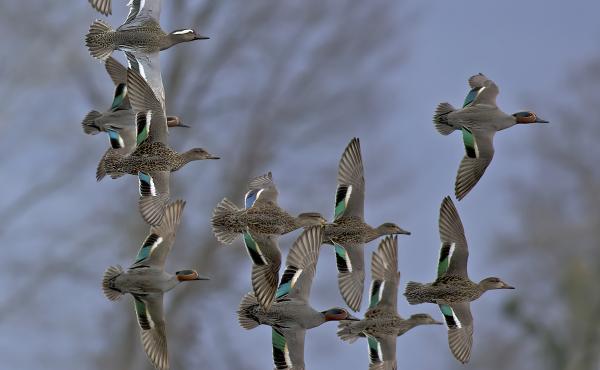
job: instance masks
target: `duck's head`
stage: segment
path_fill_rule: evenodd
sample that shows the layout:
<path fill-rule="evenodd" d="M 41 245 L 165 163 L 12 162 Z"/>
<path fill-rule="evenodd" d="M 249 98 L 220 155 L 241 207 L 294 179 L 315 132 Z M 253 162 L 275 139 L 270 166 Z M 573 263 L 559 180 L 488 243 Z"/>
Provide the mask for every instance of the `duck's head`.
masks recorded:
<path fill-rule="evenodd" d="M 178 40 L 177 41 L 181 42 L 197 40 L 209 39 L 209 37 L 200 35 L 196 33 L 197 32 L 192 29 L 181 29 L 177 30 L 174 30 L 174 31 L 170 33 L 171 37 L 172 37 Z"/>
<path fill-rule="evenodd" d="M 359 321 L 361 320 L 351 315 L 346 309 L 338 307 L 334 307 L 327 310 L 320 312 L 324 315 L 325 321 L 337 321 L 346 320 Z"/>
<path fill-rule="evenodd" d="M 411 233 L 410 232 L 403 229 L 397 225 L 393 223 L 387 222 L 389 223 L 384 223 L 377 227 L 378 234 L 382 236 L 385 235 L 393 235 L 398 234 L 411 235 Z"/>
<path fill-rule="evenodd" d="M 187 125 L 182 123 L 181 119 L 177 116 L 167 116 L 167 126 L 170 127 L 184 127 L 188 128 L 191 127 Z"/>
<path fill-rule="evenodd" d="M 548 123 L 549 121 L 544 120 L 537 116 L 536 113 L 529 111 L 522 111 L 520 112 L 515 113 L 512 115 L 515 119 L 516 123 L 521 124 L 542 123 Z"/>
<path fill-rule="evenodd" d="M 210 278 L 202 276 L 201 276 L 194 270 L 182 270 L 176 272 L 176 277 L 179 282 L 187 281 L 204 280 L 210 280 Z"/>
<path fill-rule="evenodd" d="M 414 322 L 417 325 L 427 325 L 432 324 L 439 325 L 443 324 L 443 323 L 434 319 L 428 314 L 421 313 L 419 314 L 415 314 L 411 315 L 410 320 Z"/>
<path fill-rule="evenodd" d="M 496 277 L 488 277 L 479 282 L 479 286 L 484 289 L 482 290 L 488 291 L 486 290 L 501 289 L 513 289 L 515 288 L 511 286 L 504 282 L 500 279 Z"/>
<path fill-rule="evenodd" d="M 305 212 L 307 213 L 302 213 L 298 215 L 297 219 L 299 224 L 303 227 L 317 226 L 321 226 L 326 225 L 327 221 L 320 213 L 316 212 Z"/>
<path fill-rule="evenodd" d="M 186 156 L 191 160 L 197 160 L 216 159 L 220 159 L 220 157 L 216 156 L 213 155 L 208 152 L 202 148 L 194 148 L 186 152 Z"/>

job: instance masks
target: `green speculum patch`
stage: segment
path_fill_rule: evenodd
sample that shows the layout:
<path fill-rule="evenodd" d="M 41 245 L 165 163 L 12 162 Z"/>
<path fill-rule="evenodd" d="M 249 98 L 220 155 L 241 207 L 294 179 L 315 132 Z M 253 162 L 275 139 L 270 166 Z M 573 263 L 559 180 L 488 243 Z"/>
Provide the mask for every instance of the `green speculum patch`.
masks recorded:
<path fill-rule="evenodd" d="M 371 293 L 370 303 L 369 308 L 371 308 L 375 306 L 379 303 L 380 299 L 380 291 L 382 288 L 382 281 L 378 280 L 374 280 L 372 284 Z"/>
<path fill-rule="evenodd" d="M 345 250 L 341 245 L 335 244 L 336 260 L 337 267 L 339 272 L 341 273 L 345 273 L 350 271 L 350 266 L 348 266 L 347 259 L 347 254 Z"/>
<path fill-rule="evenodd" d="M 250 257 L 255 265 L 265 265 L 266 263 L 262 256 L 258 245 L 249 233 L 245 231 L 244 235 L 244 239 L 245 245 L 250 256 Z"/>
<path fill-rule="evenodd" d="M 472 103 L 475 99 L 478 93 L 480 88 L 474 88 L 470 90 L 468 94 L 465 98 L 463 105 L 463 108 L 466 107 Z"/>
<path fill-rule="evenodd" d="M 465 127 L 462 128 L 463 140 L 467 156 L 471 158 L 477 158 L 478 156 L 478 152 L 474 136 L 471 130 Z"/>
<path fill-rule="evenodd" d="M 348 196 L 351 191 L 351 186 L 343 185 L 339 185 L 336 192 L 336 201 L 334 213 L 334 219 L 336 219 L 342 215 L 345 211 L 347 202 L 346 201 Z"/>

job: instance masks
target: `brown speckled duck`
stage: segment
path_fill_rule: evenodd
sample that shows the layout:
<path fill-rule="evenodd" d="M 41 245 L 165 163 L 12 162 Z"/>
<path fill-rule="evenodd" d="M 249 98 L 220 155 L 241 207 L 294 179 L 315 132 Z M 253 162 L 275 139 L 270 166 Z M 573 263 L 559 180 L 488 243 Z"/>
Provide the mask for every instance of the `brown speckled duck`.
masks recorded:
<path fill-rule="evenodd" d="M 371 268 L 372 278 L 369 308 L 362 321 L 341 321 L 338 326 L 338 336 L 343 340 L 352 343 L 360 337 L 367 337 L 370 364 L 369 369 L 393 370 L 397 368 L 396 359 L 396 338 L 402 335 L 411 329 L 419 325 L 438 324 L 443 324 L 434 320 L 429 314 L 415 314 L 407 319 L 401 318 L 397 312 L 397 296 L 400 274 L 397 270 L 398 262 L 397 237 L 388 236 L 380 244 L 377 250 L 373 252 Z"/>
<path fill-rule="evenodd" d="M 137 148 L 131 155 L 125 156 L 114 150 L 109 150 L 101 160 L 98 166 L 97 177 L 98 182 L 107 174 L 114 178 L 118 177 L 124 174 L 138 175 L 140 195 L 140 211 L 146 222 L 155 225 L 160 224 L 164 209 L 169 200 L 169 184 L 170 172 L 176 171 L 191 161 L 210 159 L 220 159 L 201 148 L 195 148 L 179 154 L 168 146 L 168 129 L 164 112 L 160 103 L 146 81 L 136 71 L 129 69 L 127 85 L 131 102 L 136 119 L 137 129 Z"/>
<path fill-rule="evenodd" d="M 245 209 L 240 209 L 225 197 L 214 210 L 211 221 L 214 235 L 222 244 L 231 244 L 240 234 L 244 234 L 249 230 L 260 234 L 281 235 L 286 234 L 299 228 L 315 225 L 322 225 L 327 221 L 318 213 L 302 213 L 296 218 L 279 207 L 277 200 L 278 196 L 278 191 L 273 181 L 271 172 L 255 178 L 249 182 L 249 190 L 245 196 Z"/>
<path fill-rule="evenodd" d="M 401 234 L 410 235 L 410 233 L 393 223 L 385 223 L 375 228 L 367 224 L 364 220 L 364 203 L 365 185 L 363 165 L 359 139 L 354 137 L 346 148 L 340 160 L 337 180 L 338 184 L 336 192 L 334 218 L 333 222 L 325 227 L 324 242 L 333 245 L 335 249 L 338 273 L 338 282 L 341 295 L 350 308 L 359 312 L 363 294 L 365 276 L 364 269 L 364 244 L 384 235 Z"/>
<path fill-rule="evenodd" d="M 469 362 L 473 339 L 473 321 L 470 309 L 470 302 L 477 299 L 488 290 L 499 289 L 515 289 L 496 277 L 489 277 L 477 283 L 470 280 L 467 271 L 467 264 L 469 252 L 463 226 L 458 213 L 450 197 L 446 197 L 441 204 L 439 220 L 439 230 L 441 242 L 441 246 L 437 272 L 437 278 L 433 283 L 425 284 L 413 282 L 408 283 L 404 294 L 410 304 L 431 303 L 438 304 L 447 324 L 449 347 L 456 359 L 463 363 Z"/>

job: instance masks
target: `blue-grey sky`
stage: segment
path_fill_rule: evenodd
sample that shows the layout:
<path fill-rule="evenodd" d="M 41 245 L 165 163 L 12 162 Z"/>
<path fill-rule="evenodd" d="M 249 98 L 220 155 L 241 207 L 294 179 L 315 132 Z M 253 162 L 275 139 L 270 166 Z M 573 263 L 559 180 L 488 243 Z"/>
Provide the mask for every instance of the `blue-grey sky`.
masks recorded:
<path fill-rule="evenodd" d="M 401 289 L 408 280 L 425 281 L 433 279 L 439 244 L 437 222 L 439 205 L 443 197 L 453 193 L 455 173 L 464 150 L 459 135 L 443 137 L 434 130 L 431 120 L 434 107 L 443 100 L 459 106 L 468 90 L 467 77 L 482 71 L 500 86 L 499 107 L 507 113 L 530 108 L 553 123 L 547 126 L 517 127 L 495 136 L 496 155 L 482 180 L 465 200 L 457 204 L 471 248 L 470 275 L 475 280 L 490 275 L 500 275 L 511 284 L 510 265 L 495 263 L 491 240 L 501 232 L 510 233 L 513 226 L 508 188 L 513 178 L 531 178 L 529 152 L 524 148 L 536 132 L 571 122 L 558 122 L 552 115 L 553 103 L 570 99 L 563 91 L 568 73 L 597 53 L 600 26 L 597 21 L 600 5 L 591 1 L 517 1 L 485 2 L 436 0 L 423 3 L 408 37 L 409 58 L 388 81 L 396 85 L 398 104 L 374 131 L 367 121 L 358 133 L 339 132 L 327 140 L 327 153 L 336 153 L 324 159 L 315 154 L 315 174 L 326 168 L 333 169 L 329 179 L 323 180 L 323 191 L 333 192 L 337 159 L 352 135 L 360 135 L 367 182 L 366 219 L 373 224 L 391 220 L 414 233 L 411 237 L 399 237 Z M 13 334 L 0 336 L 0 349 L 5 367 L 13 369 L 38 369 L 46 363 L 61 364 L 61 368 L 81 368 L 85 364 L 69 362 L 73 350 L 82 351 L 91 357 L 102 352 L 103 338 L 94 338 L 109 332 L 96 333 L 98 321 L 110 319 L 116 305 L 105 300 L 101 293 L 75 281 L 58 278 L 48 284 L 48 293 L 28 304 L 43 305 L 52 300 L 64 300 L 64 307 L 31 324 L 26 316 L 12 313 L 9 320 L 0 323 L 0 331 Z M 52 173 L 52 162 L 64 149 L 49 145 L 43 137 L 80 137 L 82 156 L 97 156 L 106 143 L 80 135 L 78 124 L 71 126 L 75 133 L 56 132 L 50 122 L 26 122 L 29 132 L 39 134 L 27 142 L 20 142 L 24 127 L 11 127 L 9 117 L 15 114 L 12 107 L 4 107 L 0 112 L 1 153 L 5 200 L 19 196 L 21 187 Z M 11 230 L 0 229 L 0 239 L 7 241 L 16 256 L 10 272 L 16 274 L 36 260 L 61 254 L 60 246 L 38 247 L 44 244 L 44 233 L 57 233 L 43 221 L 50 217 L 61 217 L 74 224 L 78 221 L 69 217 L 72 207 L 85 207 L 77 203 L 88 194 L 106 198 L 105 207 L 111 207 L 109 191 L 131 191 L 129 207 L 135 207 L 135 191 L 123 183 L 95 185 L 92 174 L 86 182 L 57 193 L 12 224 Z M 259 369 L 272 367 L 270 329 L 262 326 L 249 333 L 239 328 L 231 304 L 237 304 L 240 297 L 224 293 L 221 297 L 211 296 L 203 315 L 197 315 L 205 330 L 201 334 L 203 346 L 225 353 L 223 345 L 232 351 L 251 354 L 249 360 Z M 368 368 L 366 343 L 359 341 L 351 345 L 339 341 L 335 335 L 335 324 L 329 323 L 308 332 L 305 353 L 307 367 L 311 369 L 341 369 Z M 398 339 L 398 368 L 426 369 L 441 368 L 454 361 L 447 346 L 445 329 L 438 327 L 422 327 Z M 471 306 L 476 321 L 473 357 L 478 357 L 478 337 L 508 326 L 496 309 L 508 292 L 491 292 Z M 332 250 L 323 249 L 313 291 L 314 307 L 320 309 L 342 304 L 341 298 L 318 294 L 335 290 L 336 284 Z M 62 108 L 70 112 L 85 113 L 89 106 L 71 106 L 69 96 L 61 96 L 62 89 L 57 85 L 55 96 L 40 96 L 34 91 L 22 92 L 24 98 L 32 100 L 33 109 Z M 292 187 L 294 180 L 288 164 L 296 159 L 292 150 L 278 157 L 273 169 L 280 188 Z M 440 317 L 434 305 L 409 306 L 400 294 L 399 311 L 404 317 L 420 311 Z M 83 261 L 74 267 L 86 275 L 101 274 L 105 266 L 97 266 L 92 258 L 83 258 L 84 251 L 73 259 Z M 98 235 L 64 234 L 65 243 L 80 243 L 83 249 L 87 239 L 105 237 L 99 229 Z M 231 330 L 233 341 L 227 344 L 210 341 L 212 330 Z M 299 211 L 298 194 L 281 191 L 280 202 Z M 224 307 L 232 312 L 221 323 L 211 328 L 210 314 L 222 311 Z M 126 264 L 132 256 L 120 250 L 114 254 L 114 263 Z M 5 273 L 2 287 L 23 288 Z M 282 247 L 286 252 L 295 235 L 282 238 Z M 194 233 L 195 225 L 183 225 L 182 233 Z M 29 154 L 9 161 L 19 148 Z M 240 285 L 248 275 L 249 266 L 240 272 Z M 40 232 L 29 238 L 23 237 L 32 227 Z M 144 356 L 138 342 L 133 347 L 136 356 Z M 40 57 L 29 49 L 23 58 Z M 397 197 L 389 197 L 390 188 L 399 190 Z M 173 318 L 168 318 L 173 325 L 186 326 Z M 318 211 L 332 212 L 328 203 Z M 376 246 L 375 242 L 367 247 L 367 256 Z M 145 227 L 137 226 L 141 241 Z M 88 14 L 90 19 L 98 16 L 91 11 L 77 14 Z M 111 235 L 111 243 L 120 240 L 118 235 Z M 5 72 L 0 59 L 0 76 Z M 219 42 L 218 34 L 210 42 Z M 117 305 L 130 306 L 121 300 Z M 65 76 L 65 84 L 73 83 Z M 0 293 L 0 303 L 6 299 Z"/>

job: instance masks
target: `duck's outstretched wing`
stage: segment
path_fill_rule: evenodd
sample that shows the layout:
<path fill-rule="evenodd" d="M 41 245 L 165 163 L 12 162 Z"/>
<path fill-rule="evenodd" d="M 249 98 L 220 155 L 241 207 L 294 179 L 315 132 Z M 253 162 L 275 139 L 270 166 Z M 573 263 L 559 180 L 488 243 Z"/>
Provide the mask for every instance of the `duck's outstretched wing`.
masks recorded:
<path fill-rule="evenodd" d="M 440 253 L 438 261 L 438 267 L 437 276 L 438 278 L 446 274 L 463 277 L 468 279 L 467 266 L 469 253 L 462 223 L 459 214 L 450 197 L 445 197 L 440 207 L 439 222 L 439 231 L 441 243 Z"/>
<path fill-rule="evenodd" d="M 255 295 L 259 303 L 265 310 L 269 310 L 274 299 L 278 284 L 279 278 L 279 270 L 281 262 L 281 252 L 279 248 L 277 236 L 257 233 L 256 232 L 246 231 L 243 236 L 246 249 L 253 264 L 252 268 L 251 279 L 252 284 Z"/>
<path fill-rule="evenodd" d="M 272 339 L 273 357 L 275 369 L 303 370 L 305 369 L 304 360 L 304 346 L 306 329 L 286 329 L 272 327 Z"/>
<path fill-rule="evenodd" d="M 369 357 L 369 370 L 397 370 L 396 351 L 396 342 L 397 336 L 393 335 L 382 335 L 377 337 L 371 336 L 367 336 L 367 340 Z"/>
<path fill-rule="evenodd" d="M 496 107 L 496 99 L 499 92 L 498 86 L 484 75 L 480 73 L 470 77 L 469 82 L 471 89 L 467 95 L 463 104 L 463 108 L 468 106 L 482 104 Z"/>
<path fill-rule="evenodd" d="M 185 206 L 185 201 L 177 200 L 166 207 L 162 221 L 159 226 L 151 226 L 149 234 L 139 250 L 133 265 L 129 268 L 137 268 L 142 266 L 153 267 L 163 269 L 167 257 L 174 243 L 178 227 L 181 221 L 182 213 Z"/>
<path fill-rule="evenodd" d="M 336 255 L 336 260 L 338 272 L 338 282 L 339 290 L 345 302 L 352 310 L 356 312 L 360 310 L 363 294 L 365 277 L 364 266 L 364 244 L 354 243 L 343 245 L 333 242 Z"/>
<path fill-rule="evenodd" d="M 166 334 L 166 328 L 163 307 L 163 293 L 153 293 L 144 295 L 133 295 L 138 322 L 141 330 L 141 339 L 143 347 L 148 357 L 156 369 L 161 370 L 165 370 L 169 369 L 169 365 Z"/>
<path fill-rule="evenodd" d="M 305 229 L 294 243 L 286 259 L 286 268 L 276 292 L 276 300 L 295 299 L 308 302 L 312 283 L 315 274 L 321 245 L 323 236 L 323 230 L 321 226 L 313 226 Z"/>
<path fill-rule="evenodd" d="M 151 171 L 149 172 L 138 172 L 139 191 L 140 195 L 139 202 L 139 209 L 143 218 L 148 224 L 156 226 L 161 224 L 165 210 L 170 198 L 170 171 Z"/>
<path fill-rule="evenodd" d="M 470 358 L 473 340 L 473 321 L 470 309 L 470 302 L 464 303 L 457 303 L 449 305 L 439 305 L 447 325 L 448 331 L 448 338 L 449 348 L 457 360 L 464 364 L 468 362 Z"/>
<path fill-rule="evenodd" d="M 340 160 L 338 170 L 336 195 L 335 199 L 334 220 L 344 216 L 354 216 L 364 220 L 364 198 L 365 188 L 364 171 L 359 138 L 353 138 L 347 146 Z"/>
<path fill-rule="evenodd" d="M 162 0 L 130 0 L 127 5 L 130 9 L 124 24 L 125 27 L 135 20 L 148 19 L 152 19 L 158 22 L 160 21 L 161 3 Z"/>
<path fill-rule="evenodd" d="M 278 196 L 278 191 L 272 179 L 272 173 L 268 172 L 249 181 L 248 186 L 249 190 L 245 195 L 245 208 L 247 209 L 252 207 L 255 203 L 270 202 L 277 204 Z"/>
<path fill-rule="evenodd" d="M 462 200 L 476 185 L 493 159 L 494 152 L 493 141 L 493 133 L 485 132 L 481 130 L 463 127 L 463 140 L 465 147 L 466 153 L 461 162 L 458 170 L 455 185 L 455 193 L 458 200 Z"/>
<path fill-rule="evenodd" d="M 371 263 L 371 269 L 372 279 L 370 293 L 369 309 L 384 308 L 396 312 L 397 310 L 397 301 L 398 285 L 400 277 L 400 273 L 398 270 L 398 252 L 397 237 L 393 236 L 388 236 L 380 242 L 377 250 L 373 253 Z"/>
<path fill-rule="evenodd" d="M 159 53 L 146 53 L 134 51 L 125 52 L 128 62 L 129 68 L 137 72 L 147 83 L 153 93 L 155 99 L 159 101 L 161 109 L 164 110 L 162 114 L 166 116 L 165 109 L 165 93 L 162 78 Z M 149 97 L 146 99 L 151 99 L 151 95 L 147 92 L 143 93 Z M 166 131 L 166 119 L 165 117 L 165 129 Z"/>
<path fill-rule="evenodd" d="M 112 13 L 111 4 L 111 0 L 88 0 L 88 1 L 93 8 L 102 14 L 106 16 L 111 15 Z"/>

